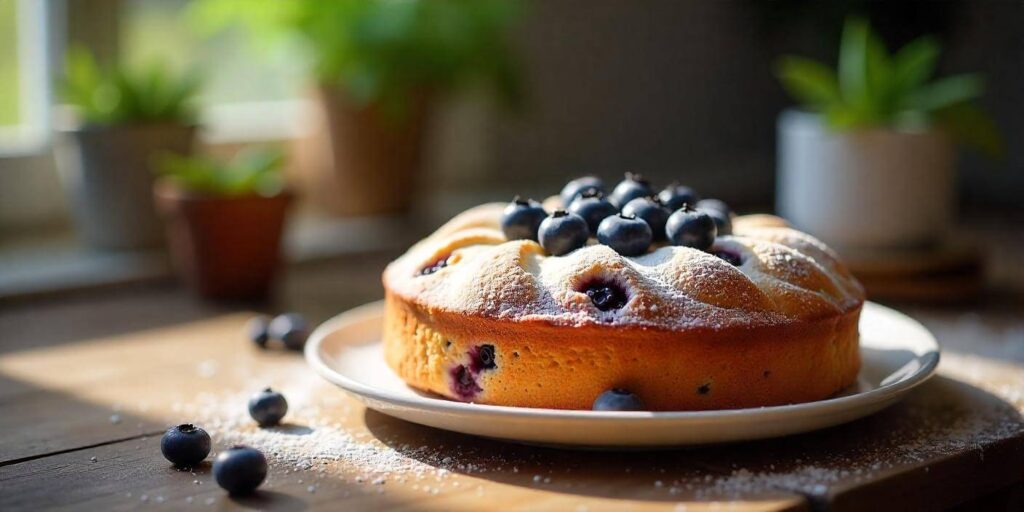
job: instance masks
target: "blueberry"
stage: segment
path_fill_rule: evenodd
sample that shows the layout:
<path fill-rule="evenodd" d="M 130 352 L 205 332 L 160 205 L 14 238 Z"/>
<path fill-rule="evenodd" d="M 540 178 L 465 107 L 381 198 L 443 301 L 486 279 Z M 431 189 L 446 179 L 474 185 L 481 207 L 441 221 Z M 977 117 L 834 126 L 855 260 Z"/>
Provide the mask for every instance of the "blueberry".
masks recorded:
<path fill-rule="evenodd" d="M 646 198 L 641 198 L 633 199 L 622 208 L 622 214 L 628 216 L 634 216 L 646 222 L 650 227 L 654 235 L 654 240 L 661 240 L 665 238 L 665 226 L 671 211 L 664 207 L 659 199 Z"/>
<path fill-rule="evenodd" d="M 570 181 L 562 189 L 560 196 L 563 206 L 567 207 L 578 196 L 587 189 L 592 189 L 602 193 L 605 191 L 603 181 L 599 178 L 592 176 L 584 176 Z"/>
<path fill-rule="evenodd" d="M 601 221 L 608 217 L 618 213 L 618 209 L 596 191 L 585 191 L 583 195 L 577 197 L 569 206 L 568 211 L 576 214 L 582 217 L 587 223 L 588 229 L 591 234 L 596 233 Z"/>
<path fill-rule="evenodd" d="M 284 396 L 268 387 L 262 391 L 254 395 L 249 399 L 248 406 L 249 414 L 260 426 L 264 427 L 278 425 L 287 412 L 288 408 L 288 404 Z"/>
<path fill-rule="evenodd" d="M 692 188 L 675 183 L 673 183 L 661 191 L 658 196 L 661 201 L 670 211 L 674 211 L 682 207 L 683 203 L 693 205 L 699 200 L 699 196 Z"/>
<path fill-rule="evenodd" d="M 539 238 L 541 246 L 549 253 L 555 256 L 564 255 L 584 246 L 590 234 L 585 220 L 578 215 L 561 210 L 557 210 L 545 219 L 541 224 L 539 230 Z"/>
<path fill-rule="evenodd" d="M 270 319 L 265 316 L 257 316 L 250 319 L 247 323 L 246 330 L 251 341 L 259 348 L 265 348 L 269 339 L 269 334 L 268 330 Z"/>
<path fill-rule="evenodd" d="M 620 309 L 625 306 L 628 301 L 628 297 L 625 291 L 615 283 L 599 282 L 588 284 L 584 289 L 586 294 L 591 300 L 595 307 L 602 311 L 609 311 L 615 309 Z"/>
<path fill-rule="evenodd" d="M 596 411 L 640 411 L 645 409 L 640 399 L 635 394 L 623 389 L 615 388 L 604 392 L 596 398 L 593 404 L 592 409 Z"/>
<path fill-rule="evenodd" d="M 716 225 L 717 231 L 717 235 L 721 236 L 726 235 L 732 235 L 732 228 L 731 219 L 729 215 L 720 211 L 721 210 L 699 208 L 699 210 L 708 213 Z"/>
<path fill-rule="evenodd" d="M 216 458 L 213 465 L 213 474 L 218 485 L 233 495 L 247 494 L 253 491 L 267 478 L 268 466 L 265 456 L 257 449 L 245 446 L 236 445 L 220 453 Z"/>
<path fill-rule="evenodd" d="M 194 467 L 207 457 L 211 450 L 211 439 L 208 433 L 204 430 L 191 424 L 182 424 L 171 428 L 166 431 L 161 440 L 161 451 L 164 457 L 177 467 Z"/>
<path fill-rule="evenodd" d="M 287 313 L 275 317 L 270 323 L 268 329 L 270 338 L 282 341 L 286 347 L 292 350 L 301 350 L 304 346 L 309 334 L 308 324 L 303 316 L 297 313 Z"/>
<path fill-rule="evenodd" d="M 729 206 L 724 202 L 717 199 L 710 198 L 698 201 L 694 204 L 695 208 L 701 210 L 716 210 L 728 217 L 732 217 L 732 212 Z"/>
<path fill-rule="evenodd" d="M 638 174 L 626 173 L 625 177 L 614 189 L 609 197 L 609 201 L 618 208 L 621 208 L 630 201 L 639 197 L 651 196 L 653 192 L 648 181 Z"/>
<path fill-rule="evenodd" d="M 621 214 L 609 217 L 602 221 L 597 231 L 597 238 L 600 243 L 608 246 L 620 254 L 627 256 L 635 256 L 643 254 L 647 251 L 653 239 L 653 234 L 650 226 L 644 221 L 633 216 L 627 216 Z"/>
<path fill-rule="evenodd" d="M 741 255 L 735 252 L 728 250 L 712 250 L 711 254 L 718 257 L 723 260 L 735 266 L 740 266 L 743 261 Z"/>
<path fill-rule="evenodd" d="M 418 275 L 422 276 L 429 275 L 435 273 L 448 265 L 448 257 L 442 257 L 420 269 Z"/>
<path fill-rule="evenodd" d="M 488 344 L 484 344 L 475 347 L 469 351 L 470 361 L 470 368 L 473 372 L 478 373 L 484 370 L 491 370 L 497 368 L 495 356 L 495 349 L 494 345 Z"/>
<path fill-rule="evenodd" d="M 706 251 L 714 242 L 717 232 L 716 224 L 712 218 L 707 212 L 691 209 L 689 205 L 685 205 L 670 216 L 666 225 L 666 233 L 669 240 L 673 245 L 690 247 Z"/>
<path fill-rule="evenodd" d="M 537 241 L 538 237 L 537 233 L 540 224 L 548 215 L 539 202 L 531 200 L 523 200 L 517 196 L 504 210 L 501 220 L 501 228 L 507 240 L 517 240 L 524 239 Z"/>
<path fill-rule="evenodd" d="M 450 370 L 450 375 L 452 380 L 451 389 L 462 401 L 471 401 L 476 395 L 482 391 L 475 379 L 471 370 L 466 365 L 460 365 Z"/>

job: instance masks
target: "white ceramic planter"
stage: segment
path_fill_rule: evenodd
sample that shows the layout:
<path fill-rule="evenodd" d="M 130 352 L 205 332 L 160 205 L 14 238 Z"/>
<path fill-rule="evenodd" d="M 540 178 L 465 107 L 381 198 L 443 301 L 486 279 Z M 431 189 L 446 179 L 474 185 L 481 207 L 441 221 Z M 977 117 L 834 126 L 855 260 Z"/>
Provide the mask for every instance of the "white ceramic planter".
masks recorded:
<path fill-rule="evenodd" d="M 778 126 L 777 211 L 797 227 L 819 238 L 841 251 L 901 249 L 927 246 L 939 242 L 945 234 L 954 208 L 954 148 L 952 142 L 941 132 L 904 132 L 880 129 L 837 133 L 822 125 L 817 115 L 787 110 L 780 116 Z"/>

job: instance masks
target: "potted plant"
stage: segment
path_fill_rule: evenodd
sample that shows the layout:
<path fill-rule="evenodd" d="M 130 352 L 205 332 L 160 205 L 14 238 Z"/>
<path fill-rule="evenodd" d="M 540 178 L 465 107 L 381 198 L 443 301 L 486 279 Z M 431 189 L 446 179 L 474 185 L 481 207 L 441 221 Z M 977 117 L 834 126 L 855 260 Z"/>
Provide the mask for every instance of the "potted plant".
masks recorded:
<path fill-rule="evenodd" d="M 281 242 L 287 209 L 293 197 L 284 186 L 281 171 L 284 156 L 278 151 L 247 147 L 239 152 L 227 163 L 201 156 L 187 157 L 170 154 L 161 158 L 159 166 L 163 174 L 156 184 L 155 193 L 158 209 L 165 221 L 172 259 L 183 280 L 203 297 L 221 299 L 259 299 L 267 296 L 279 263 Z"/>
<path fill-rule="evenodd" d="M 161 225 L 154 209 L 152 191 L 154 176 L 150 158 L 163 150 L 186 154 L 191 151 L 196 129 L 191 102 L 199 86 L 195 74 L 176 75 L 157 65 L 140 70 L 119 66 L 104 71 L 100 68 L 91 53 L 82 47 L 74 46 L 68 51 L 64 78 L 60 88 L 61 97 L 69 106 L 67 119 L 60 120 L 55 148 L 59 171 L 72 200 L 74 217 L 80 235 L 88 246 L 98 249 L 132 250 L 159 246 L 163 239 Z"/>
<path fill-rule="evenodd" d="M 837 71 L 810 59 L 785 56 L 778 65 L 778 75 L 785 89 L 803 104 L 804 111 L 786 111 L 779 118 L 777 211 L 796 225 L 841 250 L 873 250 L 925 248 L 941 242 L 954 210 L 954 142 L 964 142 L 990 153 L 1001 151 L 1001 138 L 991 120 L 971 102 L 982 94 L 982 81 L 977 75 L 959 75 L 931 81 L 940 51 L 939 43 L 929 37 L 918 38 L 891 55 L 864 19 L 852 18 L 844 25 Z"/>
<path fill-rule="evenodd" d="M 344 215 L 392 214 L 408 211 L 422 162 L 424 139 L 434 103 L 444 94 L 475 83 L 489 86 L 505 100 L 514 101 L 517 96 L 517 72 L 504 33 L 514 14 L 514 4 L 506 0 L 411 0 L 398 2 L 389 0 L 254 2 L 234 0 L 204 0 L 194 5 L 193 17 L 204 31 L 217 30 L 239 21 L 253 33 L 279 41 L 300 42 L 310 56 L 323 128 L 310 140 L 304 140 L 297 154 L 310 196 L 330 211 Z"/>

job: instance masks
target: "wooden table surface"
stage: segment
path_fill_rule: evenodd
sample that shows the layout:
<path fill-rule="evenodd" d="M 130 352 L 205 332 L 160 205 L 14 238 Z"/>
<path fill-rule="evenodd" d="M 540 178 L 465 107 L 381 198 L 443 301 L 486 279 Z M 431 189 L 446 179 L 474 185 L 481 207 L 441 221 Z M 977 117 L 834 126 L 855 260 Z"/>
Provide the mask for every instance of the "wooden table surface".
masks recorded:
<path fill-rule="evenodd" d="M 908 312 L 932 329 L 945 349 L 939 375 L 898 405 L 866 419 L 815 433 L 778 439 L 704 448 L 625 453 L 558 450 L 491 441 L 410 424 L 370 411 L 311 372 L 298 353 L 258 350 L 247 342 L 242 325 L 252 315 L 243 308 L 198 303 L 173 286 L 148 287 L 5 306 L 0 316 L 0 510 L 78 509 L 113 510 L 153 507 L 178 510 L 235 509 L 301 510 L 333 507 L 350 510 L 428 509 L 685 510 L 844 510 L 936 509 L 965 504 L 1017 511 L 1024 507 L 1024 320 L 1019 301 L 994 300 L 964 309 L 911 308 Z M 270 476 L 260 492 L 245 499 L 230 498 L 214 484 L 208 462 L 190 472 L 174 471 L 159 453 L 159 438 L 168 425 L 195 421 L 212 433 L 215 451 L 239 442 L 260 447 L 270 459 Z M 317 321 L 380 296 L 377 274 L 389 255 L 305 266 L 291 271 L 276 309 L 297 309 Z M 281 390 L 292 404 L 284 428 L 258 429 L 246 415 L 246 397 L 267 385 Z"/>

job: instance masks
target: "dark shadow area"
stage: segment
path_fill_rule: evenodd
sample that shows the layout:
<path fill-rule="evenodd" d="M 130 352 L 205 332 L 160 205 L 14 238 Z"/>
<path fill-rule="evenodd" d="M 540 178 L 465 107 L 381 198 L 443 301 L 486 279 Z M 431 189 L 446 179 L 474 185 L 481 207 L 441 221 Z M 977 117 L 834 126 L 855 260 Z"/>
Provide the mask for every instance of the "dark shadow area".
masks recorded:
<path fill-rule="evenodd" d="M 272 509 L 276 511 L 287 512 L 295 512 L 305 510 L 309 507 L 305 502 L 293 496 L 279 492 L 267 490 L 257 490 L 251 494 L 239 496 L 230 496 L 231 502 L 246 510 L 265 510 Z"/>
<path fill-rule="evenodd" d="M 429 465 L 506 484 L 585 496 L 662 501 L 771 498 L 797 493 L 818 502 L 858 495 L 860 481 L 884 471 L 888 477 L 874 484 L 870 497 L 879 496 L 879 488 L 892 489 L 893 503 L 905 503 L 909 509 L 929 503 L 954 503 L 970 498 L 968 482 L 981 479 L 964 460 L 977 460 L 981 451 L 993 466 L 1007 465 L 992 484 L 1007 485 L 1020 476 L 1019 467 L 1024 461 L 1024 450 L 1004 451 L 1006 460 L 991 459 L 994 447 L 1008 441 L 1024 449 L 1024 420 L 1012 405 L 984 390 L 959 381 L 939 376 L 924 384 L 903 401 L 875 415 L 840 426 L 801 435 L 735 444 L 637 452 L 609 452 L 529 446 L 454 433 L 413 424 L 367 409 L 365 416 L 366 427 L 381 441 L 401 453 Z M 905 482 L 944 474 L 963 483 L 943 490 L 922 484 L 915 489 L 902 489 Z M 924 473 L 922 461 L 937 460 Z"/>

